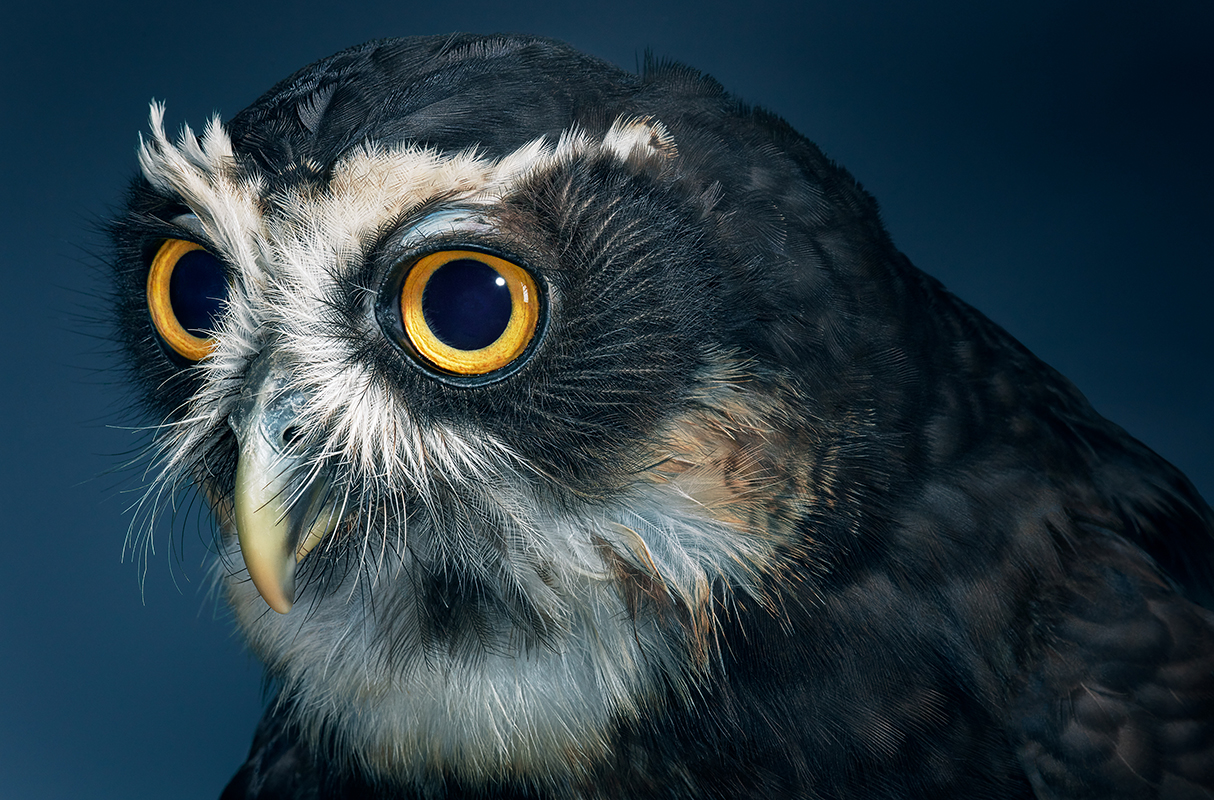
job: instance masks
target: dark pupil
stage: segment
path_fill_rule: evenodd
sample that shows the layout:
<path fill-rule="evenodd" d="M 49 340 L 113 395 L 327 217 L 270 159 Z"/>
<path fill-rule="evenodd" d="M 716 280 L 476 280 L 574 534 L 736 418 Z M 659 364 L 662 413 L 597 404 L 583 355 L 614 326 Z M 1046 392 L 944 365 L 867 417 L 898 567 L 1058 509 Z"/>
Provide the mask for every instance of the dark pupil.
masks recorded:
<path fill-rule="evenodd" d="M 508 284 L 495 269 L 485 263 L 468 258 L 449 262 L 438 268 L 430 277 L 423 291 L 422 300 L 423 315 L 433 334 L 443 343 L 458 350 L 477 350 L 488 346 L 497 340 L 507 328 L 512 312 L 512 301 Z"/>
<path fill-rule="evenodd" d="M 227 299 L 228 289 L 226 274 L 220 261 L 205 250 L 193 250 L 181 256 L 174 267 L 170 278 L 169 297 L 173 312 L 179 324 L 189 333 L 201 336 L 216 328 L 223 301 Z"/>

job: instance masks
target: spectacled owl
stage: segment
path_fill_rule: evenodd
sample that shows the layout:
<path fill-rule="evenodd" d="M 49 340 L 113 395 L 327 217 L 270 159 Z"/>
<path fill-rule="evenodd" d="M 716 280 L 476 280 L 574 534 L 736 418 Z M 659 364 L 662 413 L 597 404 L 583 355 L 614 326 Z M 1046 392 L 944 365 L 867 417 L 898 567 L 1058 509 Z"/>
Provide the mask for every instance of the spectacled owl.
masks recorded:
<path fill-rule="evenodd" d="M 1179 471 L 1095 412 L 1073 385 L 914 265 L 892 245 L 873 202 L 852 177 L 778 117 L 742 104 L 710 78 L 676 63 L 651 63 L 637 76 L 548 39 L 459 35 L 370 42 L 302 69 L 227 122 L 169 139 L 156 103 L 124 210 L 112 226 L 115 324 L 139 399 L 153 424 L 142 529 L 178 492 L 198 490 L 215 518 L 216 573 L 249 648 L 264 662 L 274 691 L 248 757 L 222 795 L 229 800 L 300 798 L 815 798 L 1214 798 L 1214 513 Z"/>

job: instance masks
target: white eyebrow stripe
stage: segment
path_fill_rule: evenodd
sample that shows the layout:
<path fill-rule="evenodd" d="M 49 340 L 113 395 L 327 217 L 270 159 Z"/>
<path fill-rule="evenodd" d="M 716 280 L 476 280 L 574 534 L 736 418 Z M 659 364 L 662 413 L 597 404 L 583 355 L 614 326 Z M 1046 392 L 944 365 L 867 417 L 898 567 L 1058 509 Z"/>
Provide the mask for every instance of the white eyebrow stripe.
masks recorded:
<path fill-rule="evenodd" d="M 650 118 L 620 117 L 601 138 L 572 125 L 554 142 L 548 137 L 538 137 L 499 159 L 490 159 L 472 148 L 452 154 L 410 143 L 384 147 L 366 143 L 351 149 L 336 162 L 326 187 L 300 184 L 267 196 L 264 182 L 239 171 L 231 138 L 217 117 L 211 118 L 200 138 L 186 125 L 174 144 L 164 132 L 164 105 L 153 101 L 150 111 L 150 138 L 141 140 L 138 156 L 143 175 L 158 190 L 180 197 L 198 218 L 210 241 L 238 271 L 249 290 L 261 294 L 269 282 L 285 282 L 308 290 L 313 297 L 335 275 L 354 269 L 368 246 L 397 218 L 435 197 L 449 198 L 465 207 L 494 205 L 525 181 L 581 158 L 606 156 L 624 162 L 640 160 L 665 161 L 677 154 L 672 140 L 662 123 Z M 409 235 L 414 239 L 444 222 L 441 215 Z"/>

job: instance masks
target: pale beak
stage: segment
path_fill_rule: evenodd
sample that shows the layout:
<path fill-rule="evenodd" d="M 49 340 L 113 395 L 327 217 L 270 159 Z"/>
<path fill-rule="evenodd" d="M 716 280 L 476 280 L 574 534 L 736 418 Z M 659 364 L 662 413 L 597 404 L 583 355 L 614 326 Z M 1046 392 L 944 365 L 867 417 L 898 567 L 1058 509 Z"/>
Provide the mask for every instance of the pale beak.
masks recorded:
<path fill-rule="evenodd" d="M 235 523 L 242 556 L 252 582 L 268 605 L 276 612 L 286 614 L 294 603 L 296 564 L 337 527 L 339 512 L 328 501 L 330 484 L 296 444 L 297 419 L 306 398 L 290 385 L 290 378 L 273 354 L 260 357 L 249 375 L 236 410 L 230 415 L 229 423 L 238 440 L 239 448 L 234 501 Z"/>

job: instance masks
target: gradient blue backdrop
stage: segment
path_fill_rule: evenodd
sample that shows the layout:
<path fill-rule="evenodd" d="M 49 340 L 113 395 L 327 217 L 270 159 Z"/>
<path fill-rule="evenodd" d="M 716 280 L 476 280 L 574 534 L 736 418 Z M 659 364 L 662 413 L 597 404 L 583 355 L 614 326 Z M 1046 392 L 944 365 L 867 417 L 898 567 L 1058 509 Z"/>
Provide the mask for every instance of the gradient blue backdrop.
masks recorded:
<path fill-rule="evenodd" d="M 1205 496 L 1214 498 L 1214 335 L 1211 330 L 1214 53 L 1214 3 L 1143 3 L 1138 11 L 1105 2 L 906 2 L 704 3 L 622 0 L 570 9 L 574 3 L 398 0 L 390 3 L 228 2 L 11 3 L 0 16 L 0 151 L 4 156 L 0 227 L 3 459 L 0 468 L 3 576 L 0 580 L 0 798 L 214 798 L 244 753 L 260 710 L 259 671 L 206 591 L 204 546 L 187 522 L 175 555 L 168 527 L 160 531 L 141 591 L 139 568 L 122 554 L 135 473 L 104 475 L 137 440 L 118 428 L 122 398 L 106 343 L 97 340 L 100 238 L 95 226 L 118 201 L 135 167 L 133 152 L 151 98 L 167 100 L 170 123 L 200 126 L 214 110 L 229 117 L 282 77 L 314 59 L 369 38 L 459 30 L 532 32 L 560 38 L 631 69 L 646 49 L 705 69 L 742 97 L 781 114 L 853 172 L 879 198 L 894 239 L 913 261 L 994 318 L 1079 385 L 1098 408 L 1188 472 Z"/>

